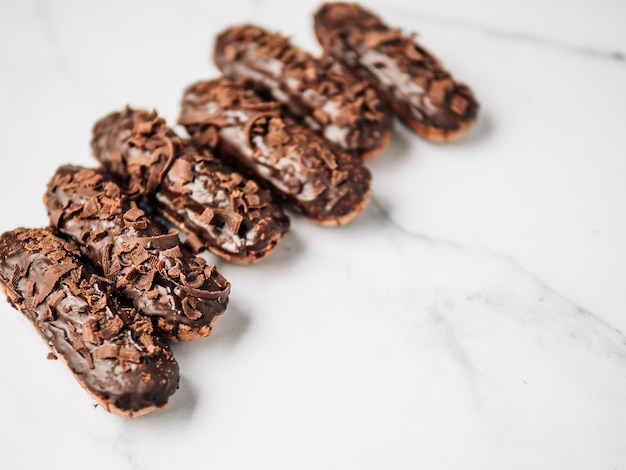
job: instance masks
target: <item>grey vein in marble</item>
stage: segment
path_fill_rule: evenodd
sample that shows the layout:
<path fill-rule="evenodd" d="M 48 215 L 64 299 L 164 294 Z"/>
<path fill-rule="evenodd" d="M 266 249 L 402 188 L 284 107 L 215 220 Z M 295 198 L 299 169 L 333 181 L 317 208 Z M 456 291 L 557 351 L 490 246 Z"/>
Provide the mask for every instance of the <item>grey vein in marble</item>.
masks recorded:
<path fill-rule="evenodd" d="M 610 329 L 621 335 L 624 335 L 620 330 L 615 328 L 597 316 L 563 296 L 548 285 L 536 275 L 521 265 L 517 260 L 512 257 L 495 252 L 485 247 L 479 249 L 487 256 L 492 257 L 510 265 L 512 269 L 519 270 L 552 295 L 559 297 L 571 304 L 582 316 L 588 316 L 606 328 Z M 382 219 L 386 220 L 392 227 L 405 236 L 428 244 L 441 244 L 461 251 L 471 249 L 457 242 L 441 238 L 435 238 L 422 233 L 417 233 L 410 230 L 394 219 L 387 209 L 378 201 L 376 197 L 372 197 L 371 200 L 372 205 L 380 215 Z"/>
<path fill-rule="evenodd" d="M 565 52 L 593 57 L 598 59 L 611 60 L 626 64 L 626 52 L 618 50 L 603 50 L 577 46 L 553 39 L 520 31 L 510 31 L 502 30 L 471 21 L 467 21 L 456 19 L 447 19 L 398 7 L 389 7 L 389 11 L 407 18 L 412 18 L 418 21 L 430 23 L 448 27 L 458 28 L 478 32 L 498 38 L 557 49 Z"/>

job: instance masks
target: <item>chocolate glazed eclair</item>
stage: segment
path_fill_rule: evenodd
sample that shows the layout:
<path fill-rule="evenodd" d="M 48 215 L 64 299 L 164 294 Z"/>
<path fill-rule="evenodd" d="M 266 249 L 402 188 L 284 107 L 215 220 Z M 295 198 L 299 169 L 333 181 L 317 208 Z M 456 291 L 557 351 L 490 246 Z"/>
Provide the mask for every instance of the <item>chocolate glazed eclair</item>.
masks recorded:
<path fill-rule="evenodd" d="M 48 184 L 45 201 L 51 224 L 58 231 L 76 242 L 85 256 L 113 283 L 120 293 L 129 298 L 140 313 L 152 318 L 158 331 L 167 340 L 186 341 L 209 335 L 214 323 L 227 307 L 230 285 L 217 271 L 213 265 L 207 265 L 205 259 L 192 256 L 179 242 L 176 230 L 168 231 L 166 227 L 150 219 L 136 204 L 125 197 L 120 188 L 105 171 L 63 165 Z"/>
<path fill-rule="evenodd" d="M 369 198 L 371 177 L 370 173 L 357 156 L 331 147 L 316 133 L 288 118 L 281 116 L 279 102 L 264 101 L 251 90 L 246 89 L 243 83 L 223 78 L 194 84 L 185 91 L 179 123 L 186 127 L 192 139 L 199 145 L 218 149 L 216 153 L 228 158 L 230 162 L 273 189 L 282 199 L 298 212 L 315 222 L 325 225 L 335 225 L 348 223 L 364 208 Z"/>
<path fill-rule="evenodd" d="M 176 135 L 156 113 L 127 108 L 121 112 L 115 112 L 98 121 L 93 129 L 92 148 L 94 156 L 109 170 L 127 182 L 125 190 L 130 197 L 136 199 L 147 196 L 154 207 L 187 235 L 187 242 L 196 252 L 206 248 L 228 261 L 245 264 L 260 260 L 272 252 L 289 227 L 289 220 L 268 190 L 260 188 L 255 182 L 234 171 L 205 149 L 199 150 Z"/>
<path fill-rule="evenodd" d="M 136 310 L 122 305 L 112 292 L 110 283 L 95 274 L 94 270 L 82 261 L 77 245 L 55 236 L 50 228 L 40 229 L 20 229 L 0 235 L 0 284 L 10 304 L 20 311 L 32 323 L 56 356 L 64 361 L 83 388 L 107 411 L 125 417 L 137 416 L 167 405 L 168 398 L 177 390 L 179 378 L 179 368 L 167 344 L 153 334 L 153 327 L 149 319 L 137 314 Z"/>
<path fill-rule="evenodd" d="M 435 57 L 414 41 L 414 36 L 404 36 L 399 29 L 391 29 L 381 21 L 379 17 L 355 4 L 349 3 L 329 3 L 322 6 L 315 15 L 315 32 L 325 51 L 360 77 L 367 79 L 407 125 L 426 139 L 439 142 L 455 140 L 465 134 L 472 126 L 476 120 L 478 105 L 470 89 L 465 85 L 455 81 Z"/>
<path fill-rule="evenodd" d="M 245 79 L 283 104 L 288 110 L 326 138 L 343 149 L 357 152 L 364 158 L 372 157 L 382 150 L 390 139 L 393 121 L 391 112 L 367 81 L 353 77 L 333 60 L 315 58 L 308 53 L 291 45 L 284 36 L 270 33 L 251 24 L 229 28 L 217 37 L 214 55 L 215 63 L 228 78 Z"/>

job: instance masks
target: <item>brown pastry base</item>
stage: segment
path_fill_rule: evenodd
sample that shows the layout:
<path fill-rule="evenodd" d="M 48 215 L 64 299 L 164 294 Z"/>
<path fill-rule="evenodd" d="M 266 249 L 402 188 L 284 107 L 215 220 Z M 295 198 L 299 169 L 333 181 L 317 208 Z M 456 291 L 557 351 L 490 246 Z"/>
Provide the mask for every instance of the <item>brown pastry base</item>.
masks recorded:
<path fill-rule="evenodd" d="M 317 220 L 316 222 L 320 225 L 328 227 L 334 227 L 342 225 L 347 225 L 359 215 L 367 205 L 371 196 L 371 189 L 365 195 L 364 193 L 363 198 L 359 204 L 353 208 L 351 212 L 343 216 L 331 219 L 323 220 Z"/>
<path fill-rule="evenodd" d="M 274 243 L 276 244 L 266 246 L 265 250 L 261 257 L 250 256 L 246 258 L 240 257 L 236 257 L 232 256 L 227 252 L 223 252 L 216 248 L 211 249 L 210 251 L 233 264 L 242 265 L 247 265 L 256 263 L 264 259 L 273 252 L 278 245 L 278 243 Z"/>
<path fill-rule="evenodd" d="M 173 324 L 162 318 L 157 318 L 156 325 L 163 337 L 173 342 L 181 342 L 190 341 L 209 336 L 219 317 L 215 316 L 211 321 L 210 324 L 199 326 L 192 326 L 180 323 L 178 324 Z"/>
<path fill-rule="evenodd" d="M 380 154 L 389 143 L 394 133 L 390 132 L 380 138 L 380 145 L 377 147 L 369 150 L 365 152 L 360 153 L 361 158 L 364 160 L 368 160 L 372 159 Z"/>
<path fill-rule="evenodd" d="M 149 413 L 157 409 L 163 409 L 167 408 L 167 403 L 160 407 L 154 405 L 145 407 L 138 410 L 132 410 L 122 409 L 115 406 L 113 401 L 100 396 L 94 393 L 88 388 L 80 375 L 72 372 L 72 369 L 69 363 L 63 354 L 61 354 L 55 349 L 53 345 L 49 345 L 50 348 L 54 355 L 66 365 L 75 379 L 89 396 L 100 406 L 106 411 L 117 416 L 125 418 L 131 418 L 141 416 Z"/>
<path fill-rule="evenodd" d="M 404 123 L 419 135 L 430 142 L 439 143 L 453 142 L 461 138 L 468 133 L 475 123 L 475 120 L 460 122 L 458 127 L 454 129 L 446 129 L 428 125 L 421 121 L 417 120 L 411 118 L 402 106 L 397 106 L 394 110 L 402 121 Z"/>

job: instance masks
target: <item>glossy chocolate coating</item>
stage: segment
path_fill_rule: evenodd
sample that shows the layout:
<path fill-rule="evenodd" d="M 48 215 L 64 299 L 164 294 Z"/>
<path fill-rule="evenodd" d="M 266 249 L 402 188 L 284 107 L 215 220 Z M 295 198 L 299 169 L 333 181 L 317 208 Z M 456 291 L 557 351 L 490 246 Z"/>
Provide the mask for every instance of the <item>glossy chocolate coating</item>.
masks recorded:
<path fill-rule="evenodd" d="M 81 385 L 108 411 L 125 416 L 135 416 L 167 404 L 168 398 L 177 390 L 179 378 L 178 366 L 167 344 L 153 334 L 152 323 L 133 309 L 120 305 L 119 300 L 113 295 L 111 285 L 96 275 L 93 269 L 82 261 L 77 245 L 55 236 L 50 228 L 42 229 L 20 229 L 0 235 L 0 285 L 7 296 L 8 301 L 32 323 L 57 356 L 64 360 Z"/>
<path fill-rule="evenodd" d="M 217 271 L 213 265 L 207 265 L 203 258 L 194 257 L 181 247 L 176 230 L 169 231 L 163 225 L 152 220 L 138 207 L 124 196 L 120 188 L 104 170 L 86 169 L 74 166 L 60 167 L 48 185 L 45 201 L 52 227 L 78 243 L 83 254 L 96 266 L 103 270 L 104 276 L 114 282 L 117 289 L 131 300 L 140 313 L 155 318 L 155 324 L 167 340 L 189 340 L 210 334 L 213 323 L 226 308 L 230 285 Z"/>
<path fill-rule="evenodd" d="M 297 211 L 316 222 L 332 225 L 347 222 L 363 208 L 369 197 L 371 175 L 360 159 L 352 154 L 329 146 L 327 142 L 313 131 L 280 114 L 280 103 L 273 101 L 264 101 L 251 90 L 247 89 L 241 81 L 235 82 L 226 78 L 198 83 L 185 90 L 179 122 L 186 126 L 192 138 L 199 145 L 219 148 L 217 154 L 231 157 L 229 161 L 270 187 Z"/>
<path fill-rule="evenodd" d="M 400 30 L 391 29 L 372 13 L 353 3 L 329 3 L 322 5 L 315 15 L 315 32 L 325 51 L 358 75 L 370 81 L 399 116 L 420 134 L 433 140 L 451 140 L 463 134 L 473 123 L 477 115 L 478 105 L 471 91 L 466 85 L 456 82 L 435 57 L 415 42 L 413 36 L 403 35 Z"/>
<path fill-rule="evenodd" d="M 217 65 L 227 77 L 247 80 L 279 101 L 294 115 L 335 144 L 346 150 L 373 154 L 384 146 L 390 135 L 393 122 L 389 108 L 380 100 L 375 91 L 366 81 L 353 77 L 332 60 L 319 60 L 302 50 L 295 47 L 283 36 L 270 33 L 256 26 L 244 25 L 231 28 L 220 34 L 216 41 L 214 58 Z"/>
<path fill-rule="evenodd" d="M 257 261 L 270 253 L 289 228 L 289 220 L 268 190 L 260 188 L 257 184 L 228 167 L 207 150 L 199 150 L 175 135 L 162 119 L 153 113 L 127 108 L 123 111 L 112 113 L 99 121 L 94 127 L 92 145 L 94 156 L 108 169 L 127 182 L 126 192 L 135 199 L 146 195 L 154 206 L 188 236 L 187 242 L 197 251 L 205 247 L 214 253 L 230 261 L 244 263 Z"/>

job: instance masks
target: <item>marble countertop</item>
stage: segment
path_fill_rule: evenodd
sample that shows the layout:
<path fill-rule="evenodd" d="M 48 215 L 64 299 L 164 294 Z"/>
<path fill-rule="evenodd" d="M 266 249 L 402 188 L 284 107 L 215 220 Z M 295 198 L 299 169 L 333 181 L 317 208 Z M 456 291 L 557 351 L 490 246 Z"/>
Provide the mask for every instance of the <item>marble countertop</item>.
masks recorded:
<path fill-rule="evenodd" d="M 475 1 L 443 0 L 436 2 L 366 1 L 392 25 L 419 32 L 419 41 L 474 90 L 482 106 L 478 124 L 464 140 L 448 145 L 429 144 L 399 125 L 388 150 L 368 163 L 374 178 L 372 202 L 351 225 L 335 229 L 318 227 L 294 215 L 291 231 L 268 260 L 250 267 L 234 266 L 209 257 L 232 283 L 231 305 L 210 338 L 173 346 L 183 377 L 168 409 L 128 421 L 97 409 L 59 361 L 45 361 L 47 348 L 22 316 L 2 301 L 0 355 L 5 360 L 0 380 L 0 468 L 235 469 L 626 469 L 626 153 L 624 143 L 626 116 L 626 3 L 615 0 Z M 9 1 L 0 2 L 0 151 L 4 166 L 0 172 L 1 230 L 48 224 L 41 200 L 45 185 L 57 166 L 68 162 L 94 167 L 89 148 L 91 126 L 99 117 L 127 105 L 156 109 L 173 124 L 184 86 L 218 74 L 208 58 L 216 32 L 236 23 L 253 22 L 288 35 L 300 46 L 319 52 L 310 23 L 318 2 L 262 1 Z"/>

